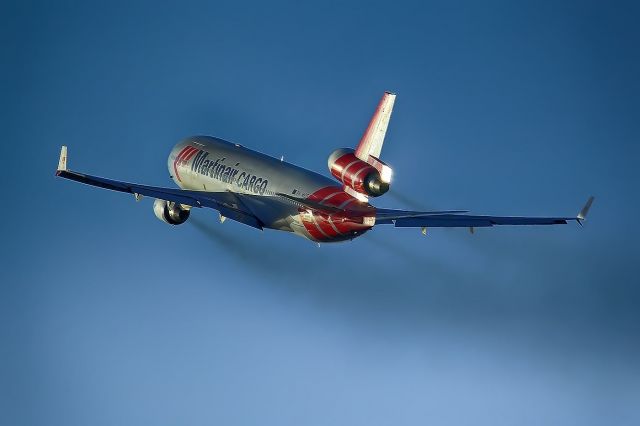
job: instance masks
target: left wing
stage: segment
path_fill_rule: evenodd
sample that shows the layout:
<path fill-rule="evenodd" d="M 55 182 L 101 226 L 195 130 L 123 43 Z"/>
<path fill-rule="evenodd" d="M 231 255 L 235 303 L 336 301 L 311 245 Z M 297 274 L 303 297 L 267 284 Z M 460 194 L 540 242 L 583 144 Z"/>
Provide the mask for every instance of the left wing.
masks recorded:
<path fill-rule="evenodd" d="M 399 210 L 381 210 L 376 217 L 376 223 L 383 224 L 393 224 L 397 227 L 466 227 L 470 228 L 481 227 L 488 227 L 496 225 L 550 225 L 565 224 L 570 221 L 575 221 L 581 224 L 585 220 L 594 199 L 592 195 L 586 203 L 578 215 L 574 217 L 530 217 L 508 216 L 471 215 L 454 212 L 456 211 L 444 212 L 414 212 Z"/>
<path fill-rule="evenodd" d="M 212 208 L 219 211 L 223 216 L 246 224 L 256 228 L 262 229 L 263 222 L 242 202 L 242 194 L 236 194 L 229 192 L 218 192 L 196 191 L 150 186 L 104 178 L 67 170 L 67 148 L 63 145 L 61 152 L 56 175 L 68 179 L 89 185 L 121 192 L 134 194 L 138 200 L 142 195 L 199 208 L 204 207 Z"/>

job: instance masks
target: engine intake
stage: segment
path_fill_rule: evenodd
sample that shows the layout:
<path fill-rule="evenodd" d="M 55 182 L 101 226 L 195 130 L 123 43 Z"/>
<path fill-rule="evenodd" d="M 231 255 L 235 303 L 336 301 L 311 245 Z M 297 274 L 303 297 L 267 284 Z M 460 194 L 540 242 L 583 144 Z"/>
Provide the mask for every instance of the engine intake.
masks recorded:
<path fill-rule="evenodd" d="M 375 197 L 382 195 L 388 191 L 390 186 L 389 182 L 382 179 L 380 172 L 372 165 L 360 159 L 355 156 L 354 150 L 346 148 L 342 148 L 334 151 L 329 157 L 328 162 L 329 169 L 333 176 L 345 185 L 360 193 Z"/>
<path fill-rule="evenodd" d="M 181 204 L 160 199 L 156 199 L 154 203 L 153 208 L 156 217 L 164 222 L 173 225 L 183 224 L 189 217 L 190 213 L 190 207 Z"/>

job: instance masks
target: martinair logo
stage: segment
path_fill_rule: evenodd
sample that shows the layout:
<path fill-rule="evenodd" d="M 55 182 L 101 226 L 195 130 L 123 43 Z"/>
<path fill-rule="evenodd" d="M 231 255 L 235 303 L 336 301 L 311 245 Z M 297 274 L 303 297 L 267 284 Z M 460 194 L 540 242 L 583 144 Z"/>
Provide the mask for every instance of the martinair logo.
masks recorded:
<path fill-rule="evenodd" d="M 183 148 L 176 157 L 173 164 L 174 168 L 175 175 L 178 181 L 182 181 L 178 171 L 178 167 L 182 166 L 187 164 L 188 162 L 198 150 L 198 149 L 191 146 L 186 146 L 188 147 Z"/>
<path fill-rule="evenodd" d="M 190 160 L 193 160 L 190 168 L 192 172 L 217 180 L 223 183 L 234 184 L 239 188 L 251 192 L 263 195 L 267 189 L 268 185 L 268 180 L 256 175 L 251 174 L 234 167 L 228 166 L 224 164 L 225 158 L 217 159 L 215 161 L 207 159 L 209 153 L 199 149 L 188 146 L 179 152 L 174 162 L 174 169 L 175 175 L 179 181 L 182 181 L 178 169 L 182 166 L 186 166 Z"/>

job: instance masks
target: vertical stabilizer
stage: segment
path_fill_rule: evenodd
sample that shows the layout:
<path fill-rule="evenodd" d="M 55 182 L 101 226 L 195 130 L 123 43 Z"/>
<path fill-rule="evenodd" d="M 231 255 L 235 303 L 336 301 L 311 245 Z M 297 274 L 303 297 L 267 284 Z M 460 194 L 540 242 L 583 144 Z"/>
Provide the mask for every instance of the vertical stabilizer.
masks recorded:
<path fill-rule="evenodd" d="M 370 155 L 374 157 L 379 158 L 392 111 L 396 96 L 393 92 L 385 92 L 361 140 L 356 149 L 355 154 L 358 158 L 366 162 Z"/>

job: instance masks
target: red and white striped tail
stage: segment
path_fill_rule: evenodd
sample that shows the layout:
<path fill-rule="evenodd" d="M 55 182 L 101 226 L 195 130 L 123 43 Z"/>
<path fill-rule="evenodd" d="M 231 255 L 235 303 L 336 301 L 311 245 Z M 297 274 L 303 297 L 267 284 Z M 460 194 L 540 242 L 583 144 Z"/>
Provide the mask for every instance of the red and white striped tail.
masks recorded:
<path fill-rule="evenodd" d="M 379 158 L 394 104 L 396 95 L 390 92 L 385 92 L 365 132 L 356 149 L 355 154 L 361 160 L 368 162 L 369 156 Z"/>

